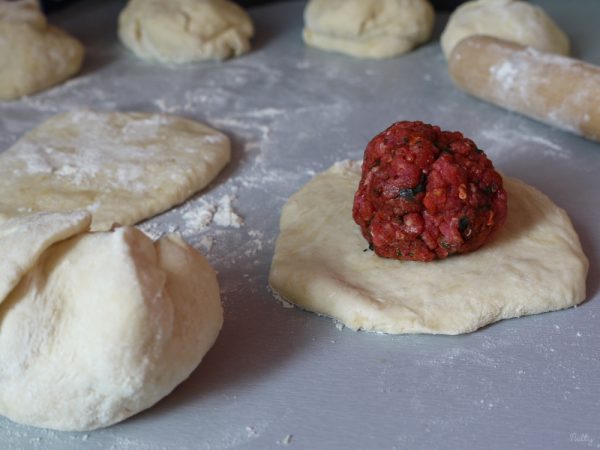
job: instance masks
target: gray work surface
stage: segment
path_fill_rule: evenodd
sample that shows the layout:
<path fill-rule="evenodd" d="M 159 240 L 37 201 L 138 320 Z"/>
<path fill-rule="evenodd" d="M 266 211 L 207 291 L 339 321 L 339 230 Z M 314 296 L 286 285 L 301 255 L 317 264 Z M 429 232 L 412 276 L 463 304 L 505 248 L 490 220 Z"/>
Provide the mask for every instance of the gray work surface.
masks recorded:
<path fill-rule="evenodd" d="M 381 61 L 362 60 L 308 48 L 301 41 L 303 3 L 282 3 L 250 10 L 257 31 L 252 52 L 238 59 L 169 68 L 140 60 L 120 45 L 116 35 L 117 15 L 124 1 L 95 1 L 78 2 L 50 18 L 83 41 L 88 51 L 82 74 L 67 83 L 24 100 L 0 104 L 0 148 L 6 149 L 26 131 L 54 113 L 82 107 L 104 110 L 167 112 L 198 119 L 225 131 L 233 141 L 233 161 L 211 186 L 190 201 L 142 225 L 152 235 L 176 230 L 207 256 L 219 273 L 226 322 L 217 342 L 190 378 L 154 407 L 108 429 L 84 433 L 64 433 L 30 428 L 0 418 L 0 449 L 10 449 L 293 449 L 511 449 L 571 449 L 600 448 L 600 226 L 600 145 L 466 96 L 452 85 L 437 39 L 448 17 L 439 15 L 433 41 L 402 57 Z M 464 336 L 386 335 L 339 329 L 332 320 L 278 303 L 266 286 L 281 209 L 287 198 L 318 172 L 343 159 L 359 159 L 369 138 L 399 119 L 421 120 L 464 133 L 486 151 L 500 170 L 542 190 L 570 215 L 591 264 L 588 279 L 588 300 L 575 309 L 503 321 Z M 573 55 L 600 65 L 600 2 L 596 0 L 548 0 L 541 3 L 572 39 Z M 216 211 L 212 223 L 203 226 L 197 214 Z M 234 216 L 216 218 L 219 209 L 225 214 L 230 201 Z M 235 214 L 245 221 L 238 228 Z"/>

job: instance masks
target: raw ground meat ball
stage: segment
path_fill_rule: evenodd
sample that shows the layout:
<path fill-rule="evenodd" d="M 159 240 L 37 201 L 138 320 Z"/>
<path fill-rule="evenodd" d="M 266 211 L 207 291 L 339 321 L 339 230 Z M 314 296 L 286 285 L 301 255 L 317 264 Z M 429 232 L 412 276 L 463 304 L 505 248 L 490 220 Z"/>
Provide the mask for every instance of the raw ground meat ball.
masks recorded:
<path fill-rule="evenodd" d="M 378 256 L 404 260 L 429 261 L 475 250 L 484 244 L 504 222 L 507 214 L 507 196 L 501 178 L 483 151 L 477 148 L 475 143 L 458 132 L 441 131 L 439 127 L 419 122 L 402 121 L 394 124 L 371 140 L 365 149 L 361 180 L 354 198 L 353 216 L 363 235 Z"/>

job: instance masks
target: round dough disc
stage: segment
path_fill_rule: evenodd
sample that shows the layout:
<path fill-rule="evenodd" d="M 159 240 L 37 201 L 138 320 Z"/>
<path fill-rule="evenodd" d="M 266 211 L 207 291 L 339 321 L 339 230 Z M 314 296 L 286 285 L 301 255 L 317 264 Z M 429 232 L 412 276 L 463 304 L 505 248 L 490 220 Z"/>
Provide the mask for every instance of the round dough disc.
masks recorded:
<path fill-rule="evenodd" d="M 36 1 L 27 0 L 11 1 L 0 0 L 0 70 L 0 100 L 11 100 L 43 90 L 66 80 L 79 71 L 84 57 L 84 47 L 74 38 L 59 29 L 48 24 Z"/>
<path fill-rule="evenodd" d="M 441 43 L 444 54 L 448 59 L 452 50 L 461 40 L 474 35 L 486 35 L 528 46 L 547 52 L 568 55 L 569 51 L 569 41 L 566 35 L 556 24 L 541 8 L 522 1 L 514 0 L 477 0 L 464 3 L 458 7 L 451 16 L 441 36 Z"/>
<path fill-rule="evenodd" d="M 114 223 L 130 225 L 163 211 L 181 202 L 207 185 L 230 160 L 230 143 L 227 136 L 201 123 L 170 115 L 139 113 L 100 113 L 89 111 L 75 111 L 54 116 L 24 136 L 0 156 L 0 217 L 12 217 L 39 211 L 68 211 L 85 208 L 93 214 L 92 230 L 109 230 Z"/>
<path fill-rule="evenodd" d="M 304 13 L 305 25 L 303 32 L 303 38 L 306 44 L 323 50 L 330 50 L 361 58 L 390 58 L 407 52 L 430 38 L 434 21 L 434 11 L 428 0 L 309 0 Z"/>
<path fill-rule="evenodd" d="M 244 54 L 250 50 L 250 39 L 253 34 L 253 25 L 251 19 L 241 7 L 228 0 L 130 0 L 119 16 L 119 35 L 122 42 L 139 57 L 166 63 L 185 63 L 210 59 L 223 59 Z"/>
<path fill-rule="evenodd" d="M 585 297 L 585 281 L 588 265 L 577 236 L 566 214 L 539 191 L 515 179 L 504 177 L 509 199 L 508 221 L 491 242 L 475 252 L 428 263 L 383 259 L 372 253 L 351 216 L 353 197 L 360 179 L 360 163 L 339 163 L 316 177 L 290 198 L 283 208 L 279 233 L 269 279 L 272 288 L 284 298 L 305 309 L 337 319 L 349 328 L 390 333 L 419 333 L 452 334 L 467 333 L 498 320 L 566 308 L 580 303 Z"/>
<path fill-rule="evenodd" d="M 0 414 L 24 424 L 61 430 L 88 430 L 113 424 L 153 405 L 189 376 L 215 341 L 224 320 L 216 274 L 202 256 L 175 236 L 167 236 L 154 243 L 136 228 L 124 227 L 112 232 L 80 233 L 68 239 L 57 242 L 38 255 L 30 255 L 30 269 L 23 274 L 15 288 L 0 303 Z M 35 214 L 30 224 L 20 231 L 43 232 L 44 225 Z"/>

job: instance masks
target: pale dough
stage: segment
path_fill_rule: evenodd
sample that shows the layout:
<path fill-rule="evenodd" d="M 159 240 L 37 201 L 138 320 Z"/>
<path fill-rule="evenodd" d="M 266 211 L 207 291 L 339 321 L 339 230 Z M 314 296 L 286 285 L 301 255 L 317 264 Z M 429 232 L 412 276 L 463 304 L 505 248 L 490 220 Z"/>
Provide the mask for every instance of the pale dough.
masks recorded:
<path fill-rule="evenodd" d="M 61 114 L 53 117 L 28 133 L 0 156 L 0 218 L 12 217 L 38 211 L 68 211 L 85 208 L 93 214 L 92 230 L 109 230 L 114 223 L 130 225 L 163 211 L 181 202 L 207 185 L 230 160 L 230 143 L 227 136 L 199 122 L 170 115 L 139 113 L 102 113 L 83 110 Z"/>
<path fill-rule="evenodd" d="M 87 230 L 91 222 L 91 215 L 83 211 L 68 213 L 42 213 L 32 216 L 19 217 L 0 223 L 0 274 L 0 304 L 17 284 L 24 273 L 28 271 L 46 249 L 56 242 L 63 240 L 73 235 Z"/>
<path fill-rule="evenodd" d="M 185 63 L 211 59 L 222 59 L 242 55 L 250 50 L 250 39 L 253 34 L 253 25 L 251 19 L 241 7 L 228 0 L 130 0 L 119 16 L 119 35 L 122 42 L 139 57 L 166 63 Z"/>
<path fill-rule="evenodd" d="M 306 44 L 324 50 L 329 50 L 344 53 L 361 58 L 390 58 L 407 52 L 430 38 L 434 21 L 434 11 L 428 0 L 309 0 L 304 13 L 305 26 L 303 32 L 303 38 Z"/>
<path fill-rule="evenodd" d="M 29 252 L 27 240 L 21 239 L 21 246 L 14 246 L 6 256 L 14 260 L 28 259 L 29 270 L 22 270 L 20 280 L 0 304 L 0 414 L 20 423 L 61 430 L 87 430 L 110 425 L 153 405 L 189 376 L 215 341 L 223 321 L 218 282 L 215 273 L 204 258 L 176 236 L 168 236 L 154 243 L 136 228 L 124 227 L 111 232 L 83 233 L 72 227 L 73 236 L 65 240 L 65 227 L 56 225 L 56 235 L 47 232 L 49 217 L 39 214 L 19 219 L 22 229 L 15 229 L 14 220 L 0 224 L 0 236 L 8 223 L 16 239 L 26 232 L 33 238 L 38 233 L 46 234 L 46 242 L 56 241 L 42 252 Z M 61 219 L 57 214 L 54 218 L 66 224 L 78 218 L 81 226 L 90 221 L 86 214 L 73 213 Z M 4 284 L 5 273 L 0 271 L 0 285 Z"/>
<path fill-rule="evenodd" d="M 544 194 L 515 179 L 504 177 L 509 200 L 508 220 L 494 240 L 475 252 L 429 263 L 392 260 L 378 257 L 371 251 L 351 216 L 353 197 L 360 179 L 360 163 L 345 163 L 337 164 L 312 180 L 291 198 L 283 208 L 277 242 L 269 279 L 272 288 L 285 299 L 308 310 L 335 318 L 350 328 L 389 333 L 419 333 L 452 334 L 467 333 L 498 320 L 566 308 L 585 300 L 585 281 L 588 265 L 577 236 L 565 212 L 552 203 Z"/>
<path fill-rule="evenodd" d="M 36 1 L 30 0 L 0 0 L 0 100 L 10 100 L 41 91 L 66 80 L 78 72 L 82 64 L 84 56 L 84 47 L 74 38 L 59 29 L 48 24 Z"/>
<path fill-rule="evenodd" d="M 556 24 L 541 8 L 522 1 L 514 0 L 477 0 L 464 3 L 458 7 L 450 17 L 441 37 L 441 43 L 444 54 L 448 58 L 453 48 L 463 39 L 473 35 L 484 35 L 506 40 L 547 52 L 569 55 L 569 41 L 566 35 Z"/>

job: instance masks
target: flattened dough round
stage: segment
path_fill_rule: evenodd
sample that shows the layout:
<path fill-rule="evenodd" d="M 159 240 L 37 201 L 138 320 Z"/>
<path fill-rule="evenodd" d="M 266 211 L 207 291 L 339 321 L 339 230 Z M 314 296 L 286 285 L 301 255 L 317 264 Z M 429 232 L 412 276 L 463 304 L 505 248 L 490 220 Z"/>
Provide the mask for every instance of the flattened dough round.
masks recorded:
<path fill-rule="evenodd" d="M 389 333 L 419 333 L 452 334 L 466 333 L 498 320 L 566 308 L 580 303 L 585 297 L 585 281 L 588 265 L 577 236 L 565 212 L 552 203 L 544 194 L 515 179 L 504 177 L 509 199 L 508 220 L 493 241 L 476 252 L 429 263 L 383 259 L 367 249 L 367 245 L 351 215 L 354 194 L 360 179 L 360 163 L 339 163 L 316 177 L 290 198 L 283 208 L 277 242 L 269 279 L 271 286 L 284 298 L 305 309 L 335 318 L 350 328 Z"/>
<path fill-rule="evenodd" d="M 77 233 L 68 239 L 58 241 L 38 255 L 30 255 L 30 269 L 23 273 L 18 283 L 0 304 L 0 413 L 17 422 L 35 426 L 63 430 L 87 430 L 110 425 L 153 405 L 189 376 L 215 341 L 224 320 L 215 273 L 203 257 L 175 236 L 168 236 L 154 243 L 136 228 L 124 227 L 113 232 Z M 38 215 L 29 216 L 32 221 L 28 229 L 31 233 L 45 231 Z"/>
<path fill-rule="evenodd" d="M 303 38 L 306 44 L 324 50 L 329 50 L 348 54 L 355 57 L 380 59 L 393 57 L 407 52 L 430 38 L 434 21 L 434 11 L 428 0 L 309 0 L 304 13 L 305 26 L 303 32 Z"/>
<path fill-rule="evenodd" d="M 74 38 L 59 29 L 48 24 L 36 1 L 30 0 L 20 0 L 16 1 L 0 0 L 0 100 L 11 100 L 43 90 L 66 80 L 79 71 L 84 57 L 84 47 Z"/>
<path fill-rule="evenodd" d="M 253 34 L 253 25 L 251 19 L 241 7 L 228 0 L 130 0 L 119 16 L 119 35 L 122 42 L 139 57 L 166 63 L 185 63 L 210 59 L 222 59 L 242 55 L 250 50 L 250 39 Z"/>
<path fill-rule="evenodd" d="M 199 122 L 169 115 L 141 113 L 103 113 L 88 111 L 75 111 L 54 116 L 28 133 L 0 156 L 0 219 L 40 211 L 70 211 L 85 208 L 93 214 L 92 230 L 109 230 L 114 223 L 130 225 L 163 211 L 181 202 L 207 185 L 230 160 L 230 144 L 227 136 Z"/>
<path fill-rule="evenodd" d="M 568 55 L 569 51 L 569 41 L 566 35 L 546 13 L 539 7 L 523 1 L 513 0 L 476 0 L 465 3 L 458 7 L 450 17 L 441 37 L 441 43 L 444 54 L 448 59 L 452 50 L 461 40 L 474 35 L 484 35 L 506 40 L 547 52 Z"/>

